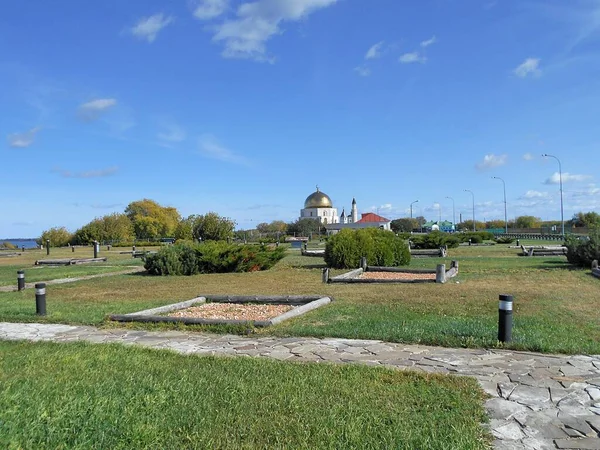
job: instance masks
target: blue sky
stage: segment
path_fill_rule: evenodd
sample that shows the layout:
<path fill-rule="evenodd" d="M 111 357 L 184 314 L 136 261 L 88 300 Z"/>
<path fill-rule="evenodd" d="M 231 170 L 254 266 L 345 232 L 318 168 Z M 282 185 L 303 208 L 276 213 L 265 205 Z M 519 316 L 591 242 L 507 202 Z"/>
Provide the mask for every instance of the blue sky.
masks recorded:
<path fill-rule="evenodd" d="M 146 197 L 177 208 L 184 215 L 213 211 L 236 220 L 240 228 L 253 227 L 259 222 L 296 219 L 306 197 L 319 185 L 341 211 L 355 196 L 360 212 L 376 211 L 389 218 L 408 217 L 410 203 L 417 200 L 413 213 L 433 219 L 452 219 L 452 196 L 457 217 L 470 218 L 473 191 L 477 220 L 504 218 L 502 183 L 494 175 L 505 180 L 509 218 L 527 214 L 547 220 L 561 218 L 557 160 L 540 157 L 544 152 L 559 157 L 563 167 L 565 219 L 579 211 L 600 211 L 600 125 L 600 0 L 256 0 L 146 1 L 6 0 L 0 8 L 0 136 L 4 166 L 0 174 L 2 198 L 0 237 L 36 236 L 47 227 L 62 225 L 73 230 L 101 215 L 122 211 L 129 202 Z"/>

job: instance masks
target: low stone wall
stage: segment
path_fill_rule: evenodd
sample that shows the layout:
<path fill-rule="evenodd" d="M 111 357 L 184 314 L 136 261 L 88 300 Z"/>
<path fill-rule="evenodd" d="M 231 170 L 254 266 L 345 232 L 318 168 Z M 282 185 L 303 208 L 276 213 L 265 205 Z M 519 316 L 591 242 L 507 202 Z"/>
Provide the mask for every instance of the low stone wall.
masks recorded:
<path fill-rule="evenodd" d="M 39 260 L 35 261 L 35 265 L 49 265 L 53 266 L 62 265 L 72 265 L 92 263 L 99 262 L 107 262 L 106 256 L 101 258 L 95 258 L 73 259 L 57 259 Z"/>
<path fill-rule="evenodd" d="M 566 256 L 567 252 L 567 248 L 563 246 L 520 246 L 521 250 L 520 256 L 529 256 L 527 257 L 536 256 Z"/>
<path fill-rule="evenodd" d="M 437 249 L 410 249 L 411 257 L 419 258 L 430 257 L 447 257 L 447 248 L 448 247 L 444 246 Z"/>

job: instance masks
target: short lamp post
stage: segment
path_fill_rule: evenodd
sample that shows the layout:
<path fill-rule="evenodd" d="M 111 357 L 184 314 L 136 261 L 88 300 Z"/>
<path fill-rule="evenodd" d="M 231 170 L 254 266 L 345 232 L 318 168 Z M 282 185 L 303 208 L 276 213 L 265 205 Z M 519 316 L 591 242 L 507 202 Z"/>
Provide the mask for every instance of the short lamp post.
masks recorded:
<path fill-rule="evenodd" d="M 505 233 L 508 233 L 507 211 L 506 192 L 505 183 L 504 179 L 501 178 L 496 176 L 494 176 L 491 178 L 501 180 L 503 184 L 504 203 L 504 207 L 505 225 Z"/>
<path fill-rule="evenodd" d="M 558 163 L 559 167 L 559 178 L 560 194 L 561 216 L 561 232 L 563 237 L 565 236 L 564 225 L 564 219 L 563 198 L 562 175 L 561 160 L 560 162 L 559 158 L 553 155 L 547 154 L 542 154 L 543 157 L 550 157 L 556 159 Z"/>
<path fill-rule="evenodd" d="M 476 231 L 475 218 L 475 210 L 474 193 L 470 190 L 466 189 L 463 191 L 471 193 L 472 197 L 472 213 L 473 229 L 474 233 Z"/>

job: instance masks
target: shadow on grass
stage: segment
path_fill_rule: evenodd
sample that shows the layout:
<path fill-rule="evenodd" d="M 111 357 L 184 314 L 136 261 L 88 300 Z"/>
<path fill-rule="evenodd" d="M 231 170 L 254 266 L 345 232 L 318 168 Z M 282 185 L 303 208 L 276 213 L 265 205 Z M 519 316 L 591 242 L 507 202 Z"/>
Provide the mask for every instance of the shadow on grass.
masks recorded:
<path fill-rule="evenodd" d="M 538 265 L 533 267 L 537 269 L 564 269 L 574 271 L 582 270 L 582 268 L 571 264 L 567 261 L 563 260 L 545 260 Z"/>
<path fill-rule="evenodd" d="M 324 263 L 320 263 L 322 264 L 296 264 L 291 266 L 292 268 L 299 269 L 322 269 L 327 267 L 328 266 Z"/>

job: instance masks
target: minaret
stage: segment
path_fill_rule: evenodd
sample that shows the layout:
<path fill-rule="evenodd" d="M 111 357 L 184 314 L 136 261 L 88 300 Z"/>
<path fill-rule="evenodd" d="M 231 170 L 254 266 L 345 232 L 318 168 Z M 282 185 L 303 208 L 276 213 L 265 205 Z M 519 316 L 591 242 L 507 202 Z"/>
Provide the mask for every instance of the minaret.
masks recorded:
<path fill-rule="evenodd" d="M 358 214 L 356 202 L 355 198 L 353 198 L 352 202 L 351 215 L 352 219 L 351 219 L 353 224 L 354 223 L 358 222 Z"/>
<path fill-rule="evenodd" d="M 347 223 L 347 219 L 345 213 L 345 209 L 343 209 L 340 218 L 340 223 L 345 224 Z"/>

